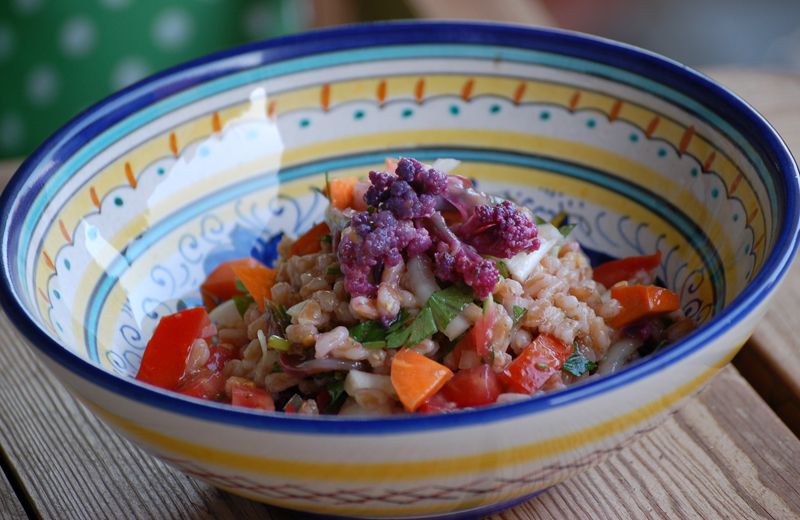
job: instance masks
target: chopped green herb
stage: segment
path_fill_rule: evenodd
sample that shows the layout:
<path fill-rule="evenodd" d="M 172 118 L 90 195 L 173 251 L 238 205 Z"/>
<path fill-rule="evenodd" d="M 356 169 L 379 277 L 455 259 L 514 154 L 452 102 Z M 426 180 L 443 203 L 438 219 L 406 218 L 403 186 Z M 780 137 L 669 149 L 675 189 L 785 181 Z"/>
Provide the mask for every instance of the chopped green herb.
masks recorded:
<path fill-rule="evenodd" d="M 560 228 L 567 221 L 568 215 L 565 211 L 561 211 L 551 219 L 550 224 L 557 228 Z"/>
<path fill-rule="evenodd" d="M 536 225 L 548 224 L 548 221 L 541 217 L 537 215 L 534 216 L 534 221 Z"/>
<path fill-rule="evenodd" d="M 286 307 L 282 304 L 274 303 L 268 300 L 265 300 L 270 311 L 273 321 L 283 329 L 284 329 L 292 322 L 287 312 Z"/>
<path fill-rule="evenodd" d="M 514 305 L 512 309 L 513 315 L 513 327 L 517 327 L 517 326 L 521 321 L 527 313 L 528 310 L 526 308 L 516 305 Z"/>
<path fill-rule="evenodd" d="M 443 332 L 454 318 L 463 310 L 465 306 L 474 300 L 474 295 L 471 289 L 462 285 L 454 285 L 433 293 L 421 310 L 408 325 L 404 324 L 409 320 L 400 318 L 387 330 L 386 343 L 386 348 L 399 348 L 403 346 L 412 346 L 431 336 L 437 332 Z"/>
<path fill-rule="evenodd" d="M 597 363 L 591 361 L 581 354 L 581 353 L 575 344 L 572 354 L 571 354 L 562 367 L 563 370 L 577 377 L 594 370 L 597 368 Z"/>
<path fill-rule="evenodd" d="M 236 278 L 235 285 L 236 289 L 242 293 L 247 294 L 248 294 L 248 291 L 244 284 L 243 284 L 241 280 L 237 279 Z"/>
<path fill-rule="evenodd" d="M 248 294 L 249 295 L 237 295 L 232 298 L 236 307 L 237 311 L 239 312 L 240 316 L 244 317 L 245 312 L 249 309 L 250 305 L 255 302 L 254 298 Z"/>
<path fill-rule="evenodd" d="M 507 266 L 506 265 L 503 261 L 499 260 L 495 260 L 495 264 L 501 277 L 505 278 L 509 278 L 510 277 L 510 273 Z"/>
<path fill-rule="evenodd" d="M 330 234 L 324 234 L 320 239 L 321 242 L 327 244 L 331 244 L 332 242 L 332 238 Z"/>
<path fill-rule="evenodd" d="M 187 308 L 187 304 L 186 303 L 183 299 L 179 299 L 176 303 L 176 309 L 179 311 L 183 310 Z"/>
<path fill-rule="evenodd" d="M 386 341 L 380 340 L 382 341 L 371 341 L 363 342 L 362 344 L 365 348 L 370 349 L 380 349 L 385 348 L 387 344 Z"/>
<path fill-rule="evenodd" d="M 577 224 L 572 223 L 574 224 L 566 224 L 559 227 L 558 229 L 560 233 L 563 237 L 568 237 L 577 225 Z"/>
<path fill-rule="evenodd" d="M 327 388 L 331 400 L 323 412 L 327 414 L 334 414 L 338 412 L 344 402 L 347 398 L 347 395 L 344 390 L 344 380 L 334 380 Z"/>
<path fill-rule="evenodd" d="M 339 265 L 332 265 L 327 268 L 326 273 L 328 275 L 337 276 L 341 274 L 342 274 L 341 270 Z"/>
<path fill-rule="evenodd" d="M 324 175 L 325 181 L 325 193 L 329 201 L 330 204 L 331 201 L 331 194 L 329 173 L 327 170 Z"/>
<path fill-rule="evenodd" d="M 386 334 L 386 329 L 376 320 L 369 320 L 371 321 L 366 321 L 352 327 L 349 330 L 350 337 L 359 342 L 363 343 L 377 341 L 384 341 Z"/>
<path fill-rule="evenodd" d="M 549 366 L 548 365 L 544 363 L 539 362 L 535 364 L 535 366 L 536 368 L 543 371 L 548 370 Z"/>
<path fill-rule="evenodd" d="M 287 352 L 290 346 L 290 342 L 286 339 L 275 335 L 272 335 L 268 338 L 267 343 L 268 347 L 275 350 L 283 352 Z"/>
<path fill-rule="evenodd" d="M 453 285 L 449 287 L 432 293 L 425 305 L 431 309 L 436 326 L 440 332 L 444 332 L 449 324 L 468 304 L 474 300 L 474 294 L 471 288 L 464 285 Z"/>

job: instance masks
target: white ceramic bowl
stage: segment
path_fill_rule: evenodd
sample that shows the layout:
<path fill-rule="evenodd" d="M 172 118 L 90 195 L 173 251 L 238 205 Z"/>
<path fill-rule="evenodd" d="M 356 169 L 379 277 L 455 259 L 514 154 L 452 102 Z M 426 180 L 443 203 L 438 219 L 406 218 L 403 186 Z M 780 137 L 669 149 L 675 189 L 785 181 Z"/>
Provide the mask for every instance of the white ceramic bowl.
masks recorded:
<path fill-rule="evenodd" d="M 51 369 L 85 405 L 123 434 L 180 470 L 235 493 L 292 509 L 336 515 L 407 517 L 476 515 L 508 507 L 592 465 L 660 417 L 697 389 L 731 358 L 752 331 L 798 246 L 798 178 L 795 164 L 778 136 L 760 116 L 727 90 L 679 64 L 627 46 L 575 34 L 499 25 L 447 23 L 399 23 L 333 29 L 252 45 L 187 64 L 140 82 L 82 113 L 39 148 L 14 177 L 2 197 L 2 293 L 7 312 Z M 664 260 L 658 275 L 682 297 L 684 310 L 702 325 L 684 340 L 612 376 L 519 403 L 445 415 L 363 419 L 262 414 L 185 398 L 133 380 L 146 341 L 160 315 L 174 311 L 179 300 L 197 302 L 199 282 L 219 261 L 248 253 L 264 257 L 274 254 L 276 232 L 299 233 L 320 218 L 325 202 L 309 188 L 321 185 L 322 174 L 362 174 L 397 155 L 462 159 L 461 173 L 477 178 L 485 190 L 513 196 L 543 215 L 566 209 L 578 225 L 575 236 L 595 255 L 625 256 L 661 250 Z"/>

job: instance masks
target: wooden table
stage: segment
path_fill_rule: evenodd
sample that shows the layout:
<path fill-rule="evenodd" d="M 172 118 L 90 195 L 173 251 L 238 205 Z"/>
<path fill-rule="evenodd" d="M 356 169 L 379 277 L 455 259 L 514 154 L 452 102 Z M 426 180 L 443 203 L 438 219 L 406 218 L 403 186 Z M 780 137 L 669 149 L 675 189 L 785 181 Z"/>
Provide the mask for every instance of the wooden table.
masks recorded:
<path fill-rule="evenodd" d="M 580 518 L 715 518 L 800 518 L 800 441 L 768 405 L 769 401 L 795 429 L 800 391 L 800 351 L 793 326 L 800 303 L 800 268 L 797 264 L 753 340 L 736 361 L 742 372 L 728 366 L 698 395 L 639 442 L 617 453 L 607 462 L 495 518 L 499 519 Z M 303 517 L 239 498 L 182 475 L 153 459 L 105 427 L 63 389 L 32 355 L 5 315 L 0 315 L 0 486 L 0 518 L 42 517 L 60 519 L 140 517 L 147 518 L 299 518 Z M 800 150 L 800 77 L 758 74 L 734 71 L 715 71 L 711 74 L 752 102 L 771 120 L 795 150 Z M 0 186 L 6 183 L 16 164 L 1 163 Z M 747 375 L 768 400 L 762 399 L 741 373 Z"/>

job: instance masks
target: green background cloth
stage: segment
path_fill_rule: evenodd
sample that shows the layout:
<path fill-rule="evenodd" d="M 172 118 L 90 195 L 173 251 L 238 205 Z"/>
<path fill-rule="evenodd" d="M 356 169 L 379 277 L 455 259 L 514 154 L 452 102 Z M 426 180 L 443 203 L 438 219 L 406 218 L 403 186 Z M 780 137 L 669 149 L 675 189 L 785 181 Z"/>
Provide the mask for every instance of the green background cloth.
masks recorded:
<path fill-rule="evenodd" d="M 267 38 L 307 28 L 311 19 L 310 1 L 302 0 L 0 0 L 0 158 L 27 155 L 49 135 L 80 111 L 113 92 L 159 70 L 205 54 L 251 41 Z"/>

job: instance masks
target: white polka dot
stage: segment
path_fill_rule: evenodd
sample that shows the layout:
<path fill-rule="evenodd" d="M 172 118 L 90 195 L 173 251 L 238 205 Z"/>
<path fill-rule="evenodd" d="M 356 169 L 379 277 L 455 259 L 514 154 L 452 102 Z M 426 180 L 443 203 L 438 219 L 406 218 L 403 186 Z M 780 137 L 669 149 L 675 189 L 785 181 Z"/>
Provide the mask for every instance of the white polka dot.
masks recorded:
<path fill-rule="evenodd" d="M 15 45 L 15 39 L 13 31 L 9 25 L 3 22 L 0 22 L 0 61 L 3 61 L 9 58 L 13 53 Z"/>
<path fill-rule="evenodd" d="M 22 142 L 24 137 L 24 126 L 22 118 L 18 114 L 12 113 L 7 113 L 0 116 L 0 149 L 5 150 L 12 150 L 19 146 Z"/>
<path fill-rule="evenodd" d="M 268 6 L 263 3 L 253 3 L 244 11 L 242 21 L 243 28 L 247 36 L 251 39 L 263 38 L 271 32 L 271 26 L 273 22 L 272 14 Z"/>
<path fill-rule="evenodd" d="M 101 4 L 105 7 L 111 9 L 118 9 L 130 6 L 130 0 L 101 0 Z"/>
<path fill-rule="evenodd" d="M 30 101 L 35 105 L 42 106 L 47 105 L 53 102 L 58 94 L 59 88 L 59 78 L 54 68 L 49 65 L 39 65 L 32 70 L 26 79 L 26 91 Z"/>
<path fill-rule="evenodd" d="M 111 85 L 113 89 L 117 90 L 125 87 L 145 77 L 149 72 L 149 66 L 141 57 L 131 56 L 123 59 L 113 68 L 111 78 Z"/>
<path fill-rule="evenodd" d="M 171 50 L 179 48 L 185 45 L 188 41 L 193 31 L 192 21 L 189 15 L 184 10 L 176 8 L 172 8 L 162 11 L 155 20 L 152 29 L 152 35 L 158 46 L 165 50 Z"/>
<path fill-rule="evenodd" d="M 79 57 L 84 56 L 89 53 L 94 45 L 96 32 L 93 24 L 89 18 L 84 16 L 79 16 L 69 19 L 62 27 L 60 38 L 61 48 L 66 55 L 73 57 Z"/>
<path fill-rule="evenodd" d="M 15 8 L 19 13 L 27 15 L 34 13 L 41 8 L 42 0 L 14 0 L 13 4 Z"/>

